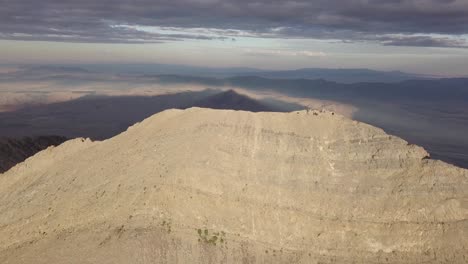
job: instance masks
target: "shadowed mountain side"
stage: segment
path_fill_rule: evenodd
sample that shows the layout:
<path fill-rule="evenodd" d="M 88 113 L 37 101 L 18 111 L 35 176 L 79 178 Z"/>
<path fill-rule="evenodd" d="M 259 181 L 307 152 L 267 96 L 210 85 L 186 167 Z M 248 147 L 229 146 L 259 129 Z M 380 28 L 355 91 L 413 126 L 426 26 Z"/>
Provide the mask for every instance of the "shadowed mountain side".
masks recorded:
<path fill-rule="evenodd" d="M 228 90 L 228 91 L 211 96 L 201 100 L 202 101 L 197 102 L 194 106 L 206 108 L 219 109 L 245 110 L 253 112 L 274 112 L 279 110 L 272 107 L 267 106 L 258 101 L 244 95 L 239 94 L 233 90 Z"/>
<path fill-rule="evenodd" d="M 66 102 L 30 107 L 16 111 L 0 113 L 0 136 L 15 137 L 19 136 L 62 135 L 70 138 L 81 137 L 88 137 L 94 139 L 106 139 L 121 133 L 130 126 L 158 112 L 172 108 L 183 109 L 195 106 L 202 106 L 221 109 L 233 109 L 251 111 L 277 111 L 282 112 L 303 109 L 302 106 L 287 103 L 283 104 L 258 101 L 232 91 L 224 92 L 217 90 L 207 90 L 200 92 L 186 92 L 154 96 L 127 96 L 105 97 L 87 96 L 79 99 Z"/>
<path fill-rule="evenodd" d="M 67 140 L 67 138 L 58 136 L 42 136 L 38 137 L 26 137 L 18 139 L 8 138 L 0 138 L 0 173 L 2 173 L 14 166 L 18 163 L 23 162 L 27 158 L 34 155 L 38 152 L 43 150 L 51 146 L 56 146 L 62 143 Z"/>

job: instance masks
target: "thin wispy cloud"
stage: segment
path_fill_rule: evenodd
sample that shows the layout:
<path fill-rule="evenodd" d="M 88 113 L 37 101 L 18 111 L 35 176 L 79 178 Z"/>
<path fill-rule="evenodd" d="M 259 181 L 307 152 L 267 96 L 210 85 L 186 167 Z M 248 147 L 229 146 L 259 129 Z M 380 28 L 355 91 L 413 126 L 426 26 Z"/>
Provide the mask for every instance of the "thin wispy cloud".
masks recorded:
<path fill-rule="evenodd" d="M 243 36 L 262 38 L 291 38 L 324 39 L 358 42 L 362 41 L 379 43 L 383 45 L 463 48 L 467 46 L 468 22 L 468 1 L 464 0 L 318 0 L 314 1 L 296 0 L 258 0 L 254 1 L 242 0 L 154 0 L 103 0 L 99 1 L 91 0 L 70 1 L 58 0 L 5 0 L 0 3 L 0 39 L 106 43 L 155 43 L 190 39 L 211 40 L 225 40 Z M 176 29 L 177 33 L 168 33 L 167 29 Z M 148 30 L 152 28 L 161 30 Z"/>
<path fill-rule="evenodd" d="M 385 35 L 383 36 L 379 36 L 378 39 L 382 44 L 389 46 L 405 46 L 428 47 L 439 47 L 462 48 L 468 48 L 468 43 L 465 39 L 452 37 L 429 36 L 425 35 Z"/>
<path fill-rule="evenodd" d="M 327 56 L 327 54 L 323 52 L 319 51 L 297 50 L 292 50 L 270 49 L 246 49 L 245 48 L 244 53 L 248 55 L 259 56 L 288 56 L 309 57 L 323 57 Z"/>

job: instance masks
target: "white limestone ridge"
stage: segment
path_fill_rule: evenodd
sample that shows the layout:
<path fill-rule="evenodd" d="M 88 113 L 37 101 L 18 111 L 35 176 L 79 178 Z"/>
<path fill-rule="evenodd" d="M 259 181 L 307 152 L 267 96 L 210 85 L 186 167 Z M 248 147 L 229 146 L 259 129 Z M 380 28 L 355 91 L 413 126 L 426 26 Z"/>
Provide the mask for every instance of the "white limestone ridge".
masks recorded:
<path fill-rule="evenodd" d="M 468 263 L 468 171 L 442 162 L 429 159 L 426 151 L 399 138 L 387 135 L 383 130 L 328 112 L 306 111 L 287 113 L 255 113 L 238 111 L 192 108 L 187 110 L 169 110 L 153 116 L 111 139 L 99 143 L 78 138 L 39 153 L 0 176 L 0 263 L 54 264 L 59 263 L 342 263 Z"/>

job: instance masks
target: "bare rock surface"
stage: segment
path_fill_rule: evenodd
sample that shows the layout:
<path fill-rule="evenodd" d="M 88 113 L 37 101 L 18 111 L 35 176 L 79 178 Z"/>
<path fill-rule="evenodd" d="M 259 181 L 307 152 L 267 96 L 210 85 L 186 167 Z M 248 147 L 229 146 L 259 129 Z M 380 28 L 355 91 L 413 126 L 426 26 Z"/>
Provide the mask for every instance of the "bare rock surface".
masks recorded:
<path fill-rule="evenodd" d="M 0 176 L 0 263 L 284 263 L 468 263 L 468 171 L 429 158 L 425 150 L 396 137 L 387 135 L 383 130 L 328 112 L 306 111 L 287 113 L 255 113 L 238 111 L 192 108 L 187 110 L 168 110 L 151 117 L 113 138 L 100 142 L 77 138 L 39 153 Z"/>

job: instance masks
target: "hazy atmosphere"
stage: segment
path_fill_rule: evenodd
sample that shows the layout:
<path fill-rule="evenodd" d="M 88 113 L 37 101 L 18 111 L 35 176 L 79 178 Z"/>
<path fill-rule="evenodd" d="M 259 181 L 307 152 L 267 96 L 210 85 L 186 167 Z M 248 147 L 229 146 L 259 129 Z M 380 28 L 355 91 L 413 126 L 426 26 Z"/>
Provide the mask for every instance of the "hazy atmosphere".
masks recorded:
<path fill-rule="evenodd" d="M 372 263 L 401 264 L 426 263 L 467 264 L 468 253 L 468 0 L 143 0 L 0 0 L 0 264 L 60 264 L 77 263 L 100 264 L 217 264 L 222 263 L 323 264 Z"/>
<path fill-rule="evenodd" d="M 382 70 L 400 70 L 414 73 L 447 76 L 466 76 L 468 55 L 468 3 L 463 0 L 401 0 L 397 1 L 379 0 L 323 1 L 237 1 L 221 0 L 197 1 L 191 0 L 157 1 L 138 0 L 134 1 L 116 0 L 100 1 L 16 0 L 1 2 L 0 17 L 0 47 L 4 52 L 0 53 L 0 61 L 4 63 L 147 63 L 179 64 L 216 67 L 252 67 L 264 69 L 292 69 L 310 67 L 333 68 L 370 68 Z"/>

